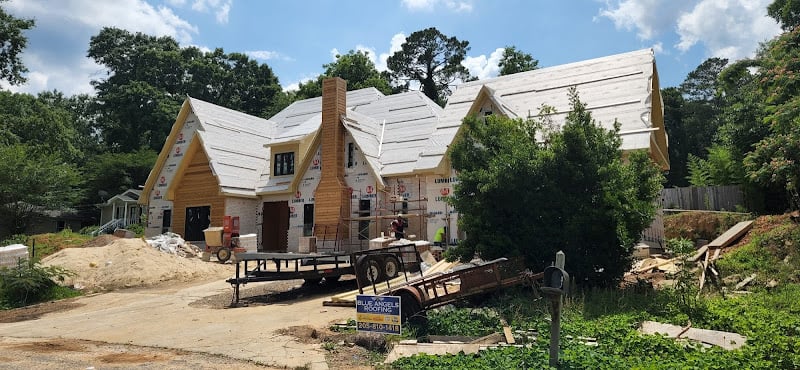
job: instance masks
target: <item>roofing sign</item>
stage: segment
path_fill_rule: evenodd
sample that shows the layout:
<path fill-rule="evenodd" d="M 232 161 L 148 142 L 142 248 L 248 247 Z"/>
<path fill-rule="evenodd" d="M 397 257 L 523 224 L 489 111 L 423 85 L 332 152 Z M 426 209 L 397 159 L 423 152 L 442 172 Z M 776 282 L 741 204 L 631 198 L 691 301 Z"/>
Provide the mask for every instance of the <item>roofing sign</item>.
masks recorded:
<path fill-rule="evenodd" d="M 357 317 L 356 315 L 357 327 L 357 331 L 375 332 L 379 333 L 400 335 L 401 331 L 400 302 L 400 297 L 393 296 L 357 295 L 356 299 Z"/>

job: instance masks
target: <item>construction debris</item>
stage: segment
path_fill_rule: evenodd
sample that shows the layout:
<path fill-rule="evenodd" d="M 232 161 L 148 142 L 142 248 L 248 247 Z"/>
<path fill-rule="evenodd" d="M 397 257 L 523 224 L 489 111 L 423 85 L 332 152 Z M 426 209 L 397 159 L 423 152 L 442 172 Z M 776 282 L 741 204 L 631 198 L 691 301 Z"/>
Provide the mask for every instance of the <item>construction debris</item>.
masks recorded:
<path fill-rule="evenodd" d="M 737 349 L 744 345 L 746 341 L 746 337 L 736 333 L 727 332 L 704 329 L 691 328 L 691 324 L 685 327 L 674 325 L 650 321 L 644 321 L 639 331 L 643 334 L 657 335 L 659 334 L 671 338 L 683 338 L 697 341 L 711 345 L 715 345 L 727 350 L 732 350 Z"/>
<path fill-rule="evenodd" d="M 179 234 L 168 232 L 163 234 L 155 236 L 146 240 L 147 244 L 163 252 L 185 257 L 196 257 L 202 252 L 199 247 L 187 243 Z"/>
<path fill-rule="evenodd" d="M 734 287 L 734 291 L 739 291 L 751 282 L 756 278 L 757 274 L 753 273 L 753 274 L 746 278 L 740 282 Z"/>

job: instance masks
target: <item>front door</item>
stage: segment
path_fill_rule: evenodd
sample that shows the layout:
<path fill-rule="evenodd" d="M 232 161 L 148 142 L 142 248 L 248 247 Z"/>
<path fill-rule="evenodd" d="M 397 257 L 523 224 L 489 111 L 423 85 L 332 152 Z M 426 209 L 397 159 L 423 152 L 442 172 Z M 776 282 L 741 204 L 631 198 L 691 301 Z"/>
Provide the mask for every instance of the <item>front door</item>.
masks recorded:
<path fill-rule="evenodd" d="M 205 241 L 205 236 L 203 230 L 207 229 L 211 223 L 210 218 L 210 206 L 202 206 L 200 207 L 187 207 L 186 210 L 185 233 L 184 238 L 187 241 Z"/>
<path fill-rule="evenodd" d="M 262 238 L 262 250 L 266 252 L 286 251 L 288 248 L 289 212 L 288 202 L 285 201 L 281 202 L 264 202 L 263 207 Z"/>

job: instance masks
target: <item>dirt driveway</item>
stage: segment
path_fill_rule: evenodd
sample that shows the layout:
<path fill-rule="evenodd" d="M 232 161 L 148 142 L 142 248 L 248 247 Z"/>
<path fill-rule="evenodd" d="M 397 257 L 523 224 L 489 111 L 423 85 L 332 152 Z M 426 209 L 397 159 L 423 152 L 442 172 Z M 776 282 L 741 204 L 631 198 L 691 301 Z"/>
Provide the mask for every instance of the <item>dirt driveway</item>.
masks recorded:
<path fill-rule="evenodd" d="M 299 287 L 300 281 L 260 283 L 252 284 L 242 291 L 246 307 L 227 308 L 233 289 L 223 281 L 176 287 L 122 290 L 42 305 L 37 309 L 24 309 L 9 311 L 0 316 L 0 360 L 5 368 L 153 368 L 194 369 L 226 367 L 243 368 L 294 368 L 327 369 L 326 352 L 319 344 L 302 340 L 287 333 L 285 328 L 294 327 L 325 328 L 331 323 L 344 321 L 355 316 L 354 308 L 324 307 L 321 303 L 334 292 L 348 289 L 347 281 L 340 286 L 307 288 Z M 48 305 L 53 305 L 50 313 L 38 314 L 48 311 Z"/>

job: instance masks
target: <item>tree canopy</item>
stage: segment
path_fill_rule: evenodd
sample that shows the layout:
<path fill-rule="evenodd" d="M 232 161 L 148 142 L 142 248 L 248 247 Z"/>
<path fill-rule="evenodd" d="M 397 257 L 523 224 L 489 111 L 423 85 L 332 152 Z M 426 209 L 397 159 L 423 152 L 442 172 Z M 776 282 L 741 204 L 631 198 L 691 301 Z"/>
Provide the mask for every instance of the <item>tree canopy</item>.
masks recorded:
<path fill-rule="evenodd" d="M 106 142 L 119 152 L 131 152 L 143 147 L 160 150 L 183 100 L 188 95 L 206 101 L 257 116 L 267 117 L 282 109 L 276 102 L 286 102 L 279 97 L 283 94 L 277 78 L 267 64 L 260 64 L 239 53 L 226 54 L 222 49 L 204 52 L 195 47 L 181 48 L 172 37 L 157 37 L 114 28 L 104 28 L 90 40 L 88 56 L 108 68 L 108 77 L 92 81 L 97 91 L 98 128 Z"/>
<path fill-rule="evenodd" d="M 48 153 L 24 144 L 0 145 L 0 177 L 0 236 L 23 233 L 26 228 L 37 214 L 45 211 L 62 209 L 73 205 L 80 199 L 81 195 L 79 188 L 81 181 L 78 170 L 71 164 L 66 162 L 57 154 L 52 152 Z"/>
<path fill-rule="evenodd" d="M 768 6 L 767 11 L 769 16 L 775 19 L 780 23 L 783 30 L 787 31 L 791 30 L 800 25 L 800 1 L 794 0 L 775 0 Z"/>
<path fill-rule="evenodd" d="M 400 49 L 387 59 L 387 66 L 399 86 L 413 82 L 419 83 L 421 91 L 432 100 L 443 106 L 447 98 L 451 94 L 450 85 L 458 80 L 465 81 L 470 78 L 469 71 L 460 63 L 465 59 L 466 53 L 469 49 L 469 41 L 459 41 L 456 37 L 448 37 L 433 27 L 414 32 L 407 37 Z"/>
<path fill-rule="evenodd" d="M 386 73 L 381 73 L 377 71 L 375 65 L 369 57 L 368 52 L 350 50 L 347 54 L 341 55 L 336 55 L 336 61 L 323 65 L 324 73 L 316 78 L 305 83 L 301 83 L 296 94 L 296 99 L 304 99 L 322 96 L 322 80 L 326 78 L 335 77 L 339 77 L 347 80 L 347 90 L 356 90 L 369 87 L 373 87 L 387 95 L 393 93 L 390 81 L 390 76 Z"/>
<path fill-rule="evenodd" d="M 534 59 L 531 55 L 518 50 L 513 46 L 507 46 L 504 50 L 501 60 L 499 61 L 500 73 L 498 73 L 502 76 L 522 72 L 533 70 L 538 68 L 538 60 Z"/>
<path fill-rule="evenodd" d="M 452 203 L 460 212 L 459 227 L 468 235 L 453 252 L 467 261 L 477 252 L 485 259 L 501 257 L 523 257 L 527 266 L 540 272 L 551 263 L 557 251 L 562 250 L 567 254 L 567 269 L 578 281 L 596 284 L 610 284 L 618 280 L 629 267 L 632 250 L 641 233 L 651 223 L 656 207 L 655 200 L 661 185 L 660 170 L 645 152 L 632 152 L 624 160 L 620 149 L 619 126 L 614 130 L 607 130 L 596 124 L 573 88 L 570 94 L 572 109 L 561 131 L 551 130 L 546 122 L 514 120 L 497 116 L 465 118 L 461 137 L 451 146 L 451 158 L 454 169 L 460 173 Z"/>
<path fill-rule="evenodd" d="M 24 34 L 24 31 L 31 29 L 35 24 L 34 20 L 17 18 L 9 14 L 0 6 L 0 79 L 5 80 L 13 85 L 21 84 L 26 82 L 26 78 L 22 75 L 28 71 L 22 62 L 19 55 L 25 48 L 27 44 L 27 38 Z M 8 0 L 0 0 L 1 3 Z"/>

